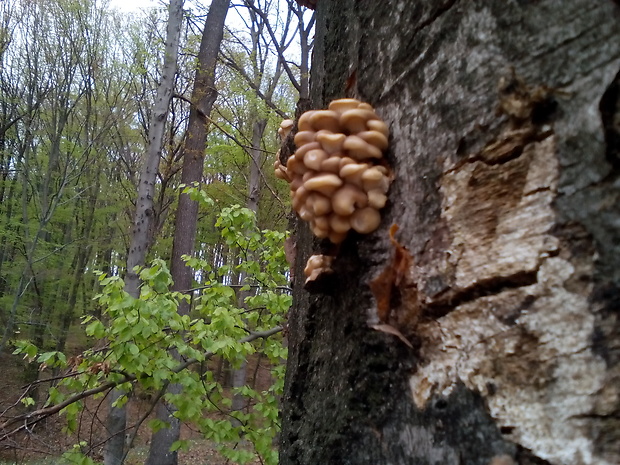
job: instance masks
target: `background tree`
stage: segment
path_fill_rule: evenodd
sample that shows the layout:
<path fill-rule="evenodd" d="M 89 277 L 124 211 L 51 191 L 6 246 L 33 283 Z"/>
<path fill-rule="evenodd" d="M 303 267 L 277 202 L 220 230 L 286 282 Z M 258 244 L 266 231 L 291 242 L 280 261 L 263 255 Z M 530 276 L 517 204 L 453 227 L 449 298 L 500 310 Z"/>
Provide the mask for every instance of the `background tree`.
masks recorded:
<path fill-rule="evenodd" d="M 211 110 L 217 96 L 215 85 L 215 70 L 222 37 L 225 20 L 231 0 L 213 0 L 206 18 L 196 64 L 197 68 L 193 87 L 188 125 L 182 156 L 183 160 L 181 175 L 181 182 L 186 186 L 199 186 L 202 182 L 209 121 Z M 186 293 L 192 288 L 192 271 L 185 263 L 184 257 L 193 255 L 196 235 L 198 215 L 198 202 L 190 197 L 188 191 L 179 195 L 179 201 L 176 213 L 171 265 L 171 271 L 174 291 Z M 154 433 L 146 465 L 177 465 L 177 450 L 171 450 L 172 444 L 180 438 L 180 420 L 174 415 L 175 407 L 163 401 L 157 406 L 157 419 L 169 425 Z M 189 300 L 181 300 L 178 310 L 180 315 L 188 315 L 190 309 Z M 174 394 L 179 394 L 183 387 L 179 384 L 172 384 L 169 389 Z"/>
<path fill-rule="evenodd" d="M 332 99 L 350 96 L 369 102 L 391 128 L 390 146 L 387 155 L 395 175 L 380 229 L 367 236 L 351 235 L 338 250 L 333 274 L 315 296 L 304 292 L 299 277 L 294 284 L 295 308 L 289 319 L 290 352 L 284 401 L 281 464 L 407 464 L 411 463 L 478 464 L 610 464 L 620 462 L 618 446 L 620 353 L 619 348 L 620 257 L 618 168 L 620 33 L 620 11 L 617 1 L 468 2 L 388 2 L 319 0 L 311 83 L 312 108 L 323 108 Z M 307 257 L 321 248 L 304 225 L 298 225 L 296 275 L 300 277 Z M 379 323 L 398 329 L 413 348 L 394 335 L 373 329 Z M 388 302 L 384 322 L 377 317 L 377 301 Z M 400 227 L 392 242 L 387 232 L 392 223 Z M 395 248 L 411 260 L 395 262 Z M 387 277 L 399 272 L 400 282 Z"/>
<path fill-rule="evenodd" d="M 183 19 L 183 0 L 170 0 L 164 55 L 160 81 L 148 128 L 149 139 L 147 152 L 142 164 L 137 190 L 136 206 L 133 221 L 127 260 L 125 279 L 125 291 L 136 300 L 140 296 L 138 268 L 145 266 L 145 259 L 152 242 L 157 225 L 155 211 L 156 181 L 163 150 L 164 135 L 170 104 L 174 91 L 180 36 Z M 127 412 L 125 406 L 116 406 L 116 402 L 126 393 L 116 388 L 109 396 L 110 405 L 106 425 L 110 438 L 106 443 L 104 461 L 105 465 L 118 465 L 123 463 Z"/>

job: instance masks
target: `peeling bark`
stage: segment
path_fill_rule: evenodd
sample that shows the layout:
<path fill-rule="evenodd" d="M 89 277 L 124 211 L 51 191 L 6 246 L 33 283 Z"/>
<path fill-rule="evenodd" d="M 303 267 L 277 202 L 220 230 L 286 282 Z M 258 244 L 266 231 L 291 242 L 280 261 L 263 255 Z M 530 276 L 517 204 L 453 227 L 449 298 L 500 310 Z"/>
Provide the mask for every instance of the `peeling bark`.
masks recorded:
<path fill-rule="evenodd" d="M 315 109 L 344 96 L 367 100 L 390 126 L 391 136 L 387 156 L 396 174 L 380 230 L 367 236 L 352 235 L 344 242 L 334 262 L 333 282 L 311 296 L 295 282 L 295 305 L 289 320 L 289 360 L 284 401 L 281 464 L 501 464 L 608 465 L 620 463 L 620 188 L 620 8 L 612 1 L 389 1 L 383 2 L 322 0 L 316 4 L 317 26 L 310 95 Z M 395 239 L 411 253 L 412 263 L 406 281 L 392 292 L 389 323 L 411 342 L 413 350 L 392 334 L 370 328 L 378 322 L 376 304 L 368 284 L 390 264 L 393 248 L 387 231 L 394 222 L 400 227 Z M 306 226 L 297 224 L 296 276 L 300 276 L 307 257 L 327 246 L 312 238 Z"/>

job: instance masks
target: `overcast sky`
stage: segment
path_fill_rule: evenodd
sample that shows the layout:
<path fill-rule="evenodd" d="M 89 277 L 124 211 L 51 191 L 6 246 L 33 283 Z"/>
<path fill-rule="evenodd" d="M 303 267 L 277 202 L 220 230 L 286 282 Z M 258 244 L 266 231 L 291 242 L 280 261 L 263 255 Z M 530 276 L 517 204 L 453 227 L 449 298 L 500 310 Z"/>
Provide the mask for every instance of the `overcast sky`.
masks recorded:
<path fill-rule="evenodd" d="M 126 12 L 137 11 L 142 8 L 147 7 L 157 6 L 159 2 L 158 0 L 110 0 L 110 6 L 121 11 Z"/>

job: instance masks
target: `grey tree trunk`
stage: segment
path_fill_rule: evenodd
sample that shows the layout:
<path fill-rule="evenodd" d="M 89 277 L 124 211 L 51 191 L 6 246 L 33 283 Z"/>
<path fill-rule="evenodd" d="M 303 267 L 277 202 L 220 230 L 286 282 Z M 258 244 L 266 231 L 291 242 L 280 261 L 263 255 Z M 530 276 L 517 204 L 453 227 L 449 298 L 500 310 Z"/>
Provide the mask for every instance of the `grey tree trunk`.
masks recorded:
<path fill-rule="evenodd" d="M 212 0 L 206 19 L 197 60 L 197 68 L 194 86 L 192 93 L 187 135 L 183 152 L 183 160 L 181 182 L 186 185 L 201 183 L 204 169 L 208 124 L 211 110 L 217 96 L 215 85 L 215 71 L 219 49 L 223 36 L 223 27 L 231 0 Z M 190 289 L 192 281 L 192 273 L 190 268 L 186 266 L 182 257 L 193 253 L 196 234 L 198 211 L 198 204 L 186 194 L 181 194 L 176 214 L 171 266 L 171 274 L 174 281 L 173 291 L 185 292 Z M 146 465 L 176 465 L 178 461 L 177 451 L 170 451 L 172 444 L 180 438 L 180 421 L 173 416 L 176 407 L 161 400 L 156 409 L 157 419 L 168 423 L 169 427 L 160 430 L 153 434 Z M 178 312 L 182 314 L 189 313 L 189 303 L 184 301 L 179 304 Z M 171 384 L 168 391 L 176 394 L 181 392 L 182 387 L 177 384 Z"/>
<path fill-rule="evenodd" d="M 333 275 L 315 295 L 308 295 L 298 277 L 294 289 L 295 305 L 289 320 L 289 358 L 282 417 L 281 464 L 494 464 L 610 465 L 620 463 L 620 125 L 620 5 L 612 0 L 471 1 L 319 0 L 310 95 L 315 108 L 324 108 L 330 100 L 350 96 L 369 102 L 392 129 L 387 157 L 395 175 L 380 229 L 368 236 L 352 235 L 338 249 Z M 373 295 L 368 284 L 393 263 L 394 247 L 387 231 L 393 223 L 400 226 L 395 239 L 412 256 L 399 285 L 389 280 Z M 297 226 L 296 276 L 300 277 L 307 257 L 324 247 L 311 237 L 306 225 Z M 412 349 L 394 335 L 370 328 L 379 322 L 395 328 L 412 344 Z M 390 303 L 384 321 L 378 321 L 376 295 Z"/>
<path fill-rule="evenodd" d="M 181 27 L 183 19 L 183 0 L 170 0 L 165 52 L 161 78 L 152 112 L 149 128 L 149 140 L 148 149 L 141 171 L 128 255 L 125 279 L 125 291 L 133 297 L 138 298 L 140 293 L 139 288 L 140 283 L 139 276 L 133 268 L 144 265 L 146 256 L 151 243 L 154 224 L 154 214 L 153 201 L 155 194 L 155 185 L 162 150 L 163 138 L 170 102 L 173 94 L 177 63 Z M 119 465 L 123 463 L 125 455 L 126 419 L 126 406 L 118 407 L 111 405 L 124 394 L 115 388 L 109 397 L 110 406 L 106 426 L 110 438 L 106 443 L 104 450 L 104 465 Z"/>

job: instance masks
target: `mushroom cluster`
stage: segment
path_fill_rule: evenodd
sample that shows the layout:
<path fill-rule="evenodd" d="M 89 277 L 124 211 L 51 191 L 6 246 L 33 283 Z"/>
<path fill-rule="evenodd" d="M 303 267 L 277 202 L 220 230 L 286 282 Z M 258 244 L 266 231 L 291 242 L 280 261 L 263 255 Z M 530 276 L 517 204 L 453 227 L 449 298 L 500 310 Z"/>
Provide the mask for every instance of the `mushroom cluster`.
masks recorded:
<path fill-rule="evenodd" d="M 304 273 L 306 277 L 306 284 L 311 281 L 317 280 L 318 276 L 324 273 L 330 273 L 333 271 L 331 267 L 333 262 L 334 257 L 326 255 L 312 255 L 308 260 L 305 268 L 304 269 Z"/>
<path fill-rule="evenodd" d="M 320 238 L 327 238 L 334 244 L 340 244 L 351 229 L 363 234 L 369 233 L 378 228 L 381 219 L 379 211 L 385 205 L 390 182 L 390 171 L 383 163 L 383 152 L 388 146 L 388 127 L 376 114 L 372 106 L 354 99 L 340 99 L 330 103 L 328 110 L 317 110 L 305 112 L 298 121 L 298 131 L 294 138 L 297 151 L 289 157 L 285 167 L 277 159 L 274 166 L 277 177 L 287 180 L 290 184 L 293 207 L 302 219 L 309 222 L 313 233 Z M 284 138 L 292 128 L 292 121 L 284 120 L 278 133 Z"/>

